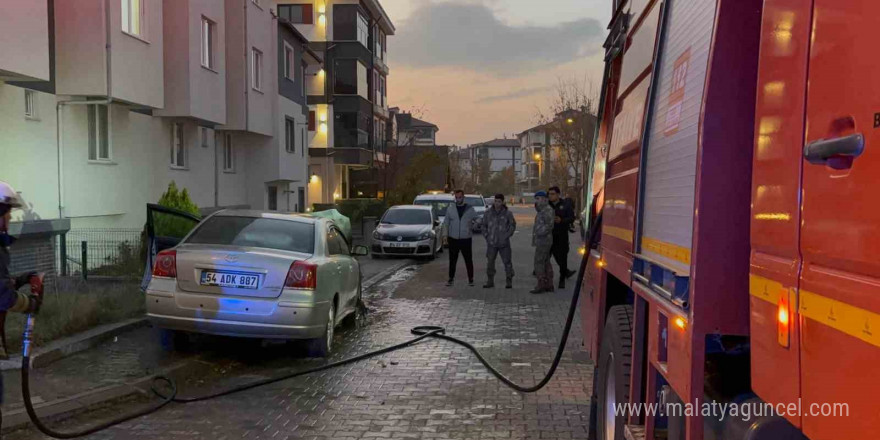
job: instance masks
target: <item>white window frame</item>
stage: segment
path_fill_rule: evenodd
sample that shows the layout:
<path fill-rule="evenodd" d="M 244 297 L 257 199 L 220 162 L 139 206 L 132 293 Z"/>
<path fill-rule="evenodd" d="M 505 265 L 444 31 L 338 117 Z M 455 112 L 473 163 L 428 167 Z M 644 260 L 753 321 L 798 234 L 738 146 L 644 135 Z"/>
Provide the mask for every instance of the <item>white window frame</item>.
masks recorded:
<path fill-rule="evenodd" d="M 201 42 L 201 65 L 206 68 L 212 70 L 216 70 L 216 53 L 215 49 L 216 33 L 216 22 L 202 15 L 201 20 L 201 34 L 200 38 Z"/>
<path fill-rule="evenodd" d="M 123 32 L 141 39 L 146 39 L 146 0 L 120 0 L 121 4 L 121 28 Z M 134 29 L 132 19 L 138 16 L 138 29 Z M 133 11 L 136 7 L 137 11 Z"/>
<path fill-rule="evenodd" d="M 296 148 L 296 131 L 295 129 L 296 125 L 296 121 L 289 117 L 285 116 L 285 135 L 284 139 L 285 145 L 285 151 L 288 153 L 295 153 Z"/>
<path fill-rule="evenodd" d="M 285 78 L 291 82 L 295 82 L 295 53 L 294 49 L 291 45 L 284 41 L 284 58 L 283 73 Z"/>
<path fill-rule="evenodd" d="M 88 148 L 88 160 L 91 162 L 101 162 L 105 163 L 112 162 L 112 144 L 110 140 L 111 112 L 107 105 L 94 104 L 96 105 L 86 105 L 88 126 L 87 127 L 89 143 Z M 102 110 L 106 115 L 105 122 L 102 126 L 100 114 Z"/>
<path fill-rule="evenodd" d="M 39 120 L 39 109 L 38 102 L 39 98 L 36 91 L 24 89 L 24 102 L 25 104 L 24 115 L 26 119 Z"/>
<path fill-rule="evenodd" d="M 223 150 L 223 172 L 228 173 L 235 173 L 235 156 L 234 145 L 232 139 L 232 134 L 228 133 L 224 135 Z"/>
<path fill-rule="evenodd" d="M 178 169 L 186 169 L 188 160 L 187 150 L 186 146 L 185 127 L 182 122 L 174 122 L 171 126 L 170 164 L 171 168 Z"/>
<path fill-rule="evenodd" d="M 358 11 L 356 22 L 356 38 L 362 45 L 368 49 L 370 48 L 369 41 L 369 20 L 365 17 Z"/>
<path fill-rule="evenodd" d="M 262 64 L 263 58 L 263 52 L 258 49 L 256 47 L 252 48 L 251 59 L 252 64 L 251 65 L 252 87 L 254 90 L 262 92 L 262 87 L 263 83 L 262 78 L 263 68 Z"/>

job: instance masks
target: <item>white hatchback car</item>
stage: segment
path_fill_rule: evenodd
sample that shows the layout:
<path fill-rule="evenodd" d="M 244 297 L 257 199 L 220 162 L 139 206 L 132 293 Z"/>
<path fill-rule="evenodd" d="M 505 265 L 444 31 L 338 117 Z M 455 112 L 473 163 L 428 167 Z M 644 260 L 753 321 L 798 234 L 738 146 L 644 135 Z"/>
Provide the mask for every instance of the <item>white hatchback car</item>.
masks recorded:
<path fill-rule="evenodd" d="M 345 317 L 358 314 L 361 291 L 361 275 L 359 263 L 354 255 L 367 255 L 367 247 L 357 245 L 352 253 L 348 242 L 332 220 L 310 216 L 234 210 L 221 211 L 204 219 L 175 246 L 159 251 L 173 242 L 162 230 L 178 235 L 186 228 L 186 219 L 165 208 L 150 206 L 147 226 L 156 260 L 146 290 L 147 317 L 158 327 L 172 332 L 191 332 L 257 338 L 284 339 L 309 339 L 313 354 L 325 356 L 331 351 L 334 329 Z"/>

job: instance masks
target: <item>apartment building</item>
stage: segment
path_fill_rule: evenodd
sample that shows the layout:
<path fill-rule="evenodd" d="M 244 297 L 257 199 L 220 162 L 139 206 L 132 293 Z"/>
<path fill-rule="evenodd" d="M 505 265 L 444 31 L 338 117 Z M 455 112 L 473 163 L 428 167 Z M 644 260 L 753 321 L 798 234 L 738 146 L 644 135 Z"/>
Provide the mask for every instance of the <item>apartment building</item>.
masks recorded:
<path fill-rule="evenodd" d="M 396 136 L 398 146 L 436 146 L 436 135 L 439 130 L 437 125 L 427 121 L 422 120 L 405 111 L 400 111 L 397 107 L 391 108 L 391 114 L 397 127 Z"/>
<path fill-rule="evenodd" d="M 171 181 L 186 189 L 195 203 L 206 212 L 230 206 L 291 212 L 304 210 L 309 203 L 308 144 L 308 70 L 320 70 L 321 57 L 308 47 L 308 39 L 289 22 L 279 19 L 268 0 L 5 0 L 0 20 L 0 156 L 0 177 L 18 189 L 27 206 L 14 220 L 64 219 L 74 228 L 96 227 L 141 228 L 145 219 L 145 203 L 156 202 Z"/>
<path fill-rule="evenodd" d="M 394 26 L 378 0 L 272 0 L 279 17 L 290 22 L 310 41 L 309 46 L 324 61 L 322 66 L 313 66 L 306 69 L 309 112 L 308 124 L 310 140 L 309 159 L 309 199 L 317 203 L 329 203 L 341 199 L 378 196 L 378 168 L 382 166 L 389 113 L 387 101 L 387 77 L 389 73 L 387 53 L 387 37 L 395 34 Z"/>

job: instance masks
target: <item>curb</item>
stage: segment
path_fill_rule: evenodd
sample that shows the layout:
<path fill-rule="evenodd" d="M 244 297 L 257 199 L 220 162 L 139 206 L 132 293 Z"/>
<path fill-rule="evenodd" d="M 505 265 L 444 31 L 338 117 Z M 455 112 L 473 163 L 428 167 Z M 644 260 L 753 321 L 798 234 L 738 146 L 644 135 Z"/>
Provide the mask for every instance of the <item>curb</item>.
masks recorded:
<path fill-rule="evenodd" d="M 37 349 L 31 359 L 31 367 L 41 367 L 73 354 L 92 348 L 110 338 L 148 324 L 148 320 L 144 317 L 131 319 L 117 323 L 99 326 L 78 334 L 58 340 L 52 342 L 43 348 Z M 0 371 L 16 370 L 21 368 L 21 355 L 8 360 L 0 361 Z"/>
<path fill-rule="evenodd" d="M 138 393 L 150 394 L 143 389 L 148 387 L 156 375 L 142 377 L 134 381 L 116 385 L 111 385 L 95 389 L 68 397 L 34 405 L 35 410 L 41 419 L 53 417 L 79 410 L 85 410 L 92 406 Z M 5 433 L 19 428 L 31 422 L 24 406 L 13 410 L 4 412 L 2 430 Z M 187 361 L 183 361 L 162 371 L 162 374 L 169 375 L 187 365 Z"/>

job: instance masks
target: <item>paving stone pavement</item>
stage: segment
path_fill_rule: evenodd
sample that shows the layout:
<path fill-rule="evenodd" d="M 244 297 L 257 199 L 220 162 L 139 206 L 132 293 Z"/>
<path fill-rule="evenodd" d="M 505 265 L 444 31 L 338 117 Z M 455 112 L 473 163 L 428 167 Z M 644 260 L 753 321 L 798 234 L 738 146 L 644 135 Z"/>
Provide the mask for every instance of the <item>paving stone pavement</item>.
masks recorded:
<path fill-rule="evenodd" d="M 582 349 L 580 323 L 576 320 L 563 360 L 552 381 L 542 390 L 529 394 L 516 393 L 494 378 L 467 349 L 444 341 L 430 340 L 404 350 L 345 367 L 279 383 L 206 402 L 166 407 L 162 411 L 91 436 L 95 439 L 159 438 L 166 439 L 405 439 L 548 439 L 586 438 L 593 368 Z M 516 208 L 520 232 L 514 236 L 515 289 L 482 289 L 485 248 L 481 237 L 474 237 L 478 286 L 466 287 L 462 262 L 456 287 L 445 287 L 447 262 L 445 254 L 434 262 L 413 266 L 392 276 L 365 295 L 370 311 L 365 328 L 348 328 L 338 333 L 333 361 L 410 339 L 410 327 L 429 324 L 445 326 L 448 333 L 472 342 L 494 364 L 518 383 L 532 384 L 541 379 L 549 367 L 564 324 L 572 289 L 537 296 L 527 293 L 535 281 L 531 274 L 531 210 Z M 323 361 L 305 359 L 288 348 L 230 344 L 214 341 L 201 346 L 200 358 L 207 368 L 228 367 L 234 376 L 196 390 L 182 384 L 181 394 L 187 395 L 274 374 L 320 365 Z M 12 439 L 43 438 L 28 429 L 8 436 Z M 104 413 L 115 416 L 137 405 L 129 404 L 121 403 Z M 65 424 L 88 422 L 84 417 Z M 576 263 L 576 253 L 572 251 L 571 264 Z"/>

